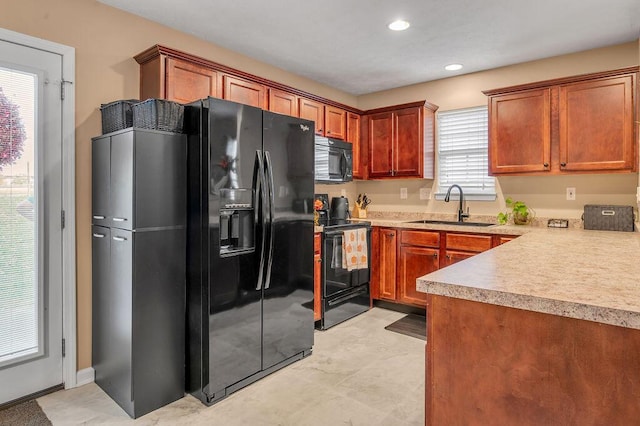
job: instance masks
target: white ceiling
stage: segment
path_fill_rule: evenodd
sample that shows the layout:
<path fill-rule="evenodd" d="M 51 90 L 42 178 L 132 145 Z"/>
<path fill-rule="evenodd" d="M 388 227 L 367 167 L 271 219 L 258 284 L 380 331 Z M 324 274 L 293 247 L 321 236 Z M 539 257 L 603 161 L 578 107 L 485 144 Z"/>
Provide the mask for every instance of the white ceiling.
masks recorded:
<path fill-rule="evenodd" d="M 636 40 L 640 39 L 640 0 L 314 0 L 134 0 L 98 0 L 101 2 L 177 29 L 229 49 L 352 94 L 357 95 L 533 60 Z M 402 33 L 387 30 L 387 24 L 398 17 L 410 21 L 411 27 Z M 463 71 L 445 72 L 444 66 L 451 63 L 464 63 Z"/>

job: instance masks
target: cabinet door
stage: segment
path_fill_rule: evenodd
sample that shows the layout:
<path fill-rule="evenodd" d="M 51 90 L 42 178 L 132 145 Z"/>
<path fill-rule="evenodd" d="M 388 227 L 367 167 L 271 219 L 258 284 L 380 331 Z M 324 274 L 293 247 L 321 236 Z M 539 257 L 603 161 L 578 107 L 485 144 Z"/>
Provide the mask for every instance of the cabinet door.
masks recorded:
<path fill-rule="evenodd" d="M 397 296 L 396 291 L 396 277 L 397 247 L 397 231 L 394 229 L 380 229 L 379 244 L 379 295 L 381 299 L 385 299 L 395 301 Z"/>
<path fill-rule="evenodd" d="M 223 99 L 232 101 L 264 109 L 267 109 L 266 96 L 266 87 L 263 85 L 227 75 L 223 75 Z"/>
<path fill-rule="evenodd" d="M 490 101 L 489 118 L 489 172 L 493 175 L 507 173 L 542 172 L 550 170 L 551 122 L 550 97 L 550 88 L 524 91 L 512 94 L 493 96 Z"/>
<path fill-rule="evenodd" d="M 368 132 L 369 136 L 368 147 L 368 153 L 369 177 L 387 177 L 393 175 L 392 153 L 394 128 L 393 123 L 393 114 L 389 112 L 373 114 L 368 117 Z"/>
<path fill-rule="evenodd" d="M 352 172 L 354 178 L 363 179 L 364 177 L 364 173 L 362 165 L 362 157 L 360 135 L 360 131 L 361 119 L 360 115 L 349 112 L 347 114 L 347 141 L 352 143 L 353 155 L 353 165 Z"/>
<path fill-rule="evenodd" d="M 291 93 L 285 92 L 277 89 L 269 88 L 269 111 L 291 116 L 298 117 L 298 103 L 297 96 Z"/>
<path fill-rule="evenodd" d="M 113 373 L 113 366 L 110 362 L 112 352 L 119 349 L 113 345 L 112 316 L 112 304 L 110 274 L 110 242 L 111 238 L 110 227 L 92 226 L 92 365 L 95 370 L 95 379 L 98 384 L 103 385 Z"/>
<path fill-rule="evenodd" d="M 92 223 L 96 225 L 110 226 L 109 198 L 110 196 L 110 152 L 111 148 L 110 136 L 93 138 L 92 143 Z"/>
<path fill-rule="evenodd" d="M 400 110 L 394 112 L 395 135 L 393 147 L 393 176 L 422 177 L 424 156 L 423 147 L 422 107 L 414 107 Z"/>
<path fill-rule="evenodd" d="M 319 102 L 304 98 L 300 97 L 299 100 L 299 117 L 305 119 L 315 122 L 315 133 L 319 135 L 324 135 L 324 123 L 325 119 L 324 110 L 324 104 Z"/>
<path fill-rule="evenodd" d="M 346 137 L 346 111 L 332 106 L 327 105 L 325 108 L 325 135 L 332 138 L 337 139 L 344 140 Z"/>
<path fill-rule="evenodd" d="M 443 267 L 448 266 L 468 258 L 472 257 L 478 253 L 470 252 L 463 252 L 452 250 L 447 250 L 445 253 L 445 258 L 443 263 Z"/>
<path fill-rule="evenodd" d="M 560 87 L 559 98 L 559 117 L 560 171 L 607 170 L 631 170 L 635 168 L 633 118 L 633 77 L 629 75 L 615 78 L 605 78 L 591 81 L 569 84 Z"/>
<path fill-rule="evenodd" d="M 111 139 L 110 187 L 110 191 L 111 226 L 131 230 L 135 228 L 133 206 L 134 164 L 134 132 L 127 132 L 114 135 Z"/>
<path fill-rule="evenodd" d="M 398 287 L 399 293 L 398 302 L 424 306 L 426 305 L 426 293 L 416 291 L 416 279 L 439 268 L 438 249 L 401 245 L 400 249 L 398 271 Z"/>
<path fill-rule="evenodd" d="M 181 103 L 187 103 L 210 96 L 215 97 L 221 97 L 219 86 L 219 76 L 217 72 L 211 69 L 196 64 L 173 58 L 166 58 L 166 99 Z"/>
<path fill-rule="evenodd" d="M 314 321 L 320 320 L 322 315 L 321 308 L 322 304 L 321 302 L 322 268 L 321 245 L 322 247 L 321 238 L 321 234 L 317 233 L 314 236 Z"/>
<path fill-rule="evenodd" d="M 111 228 L 110 255 L 110 295 L 111 299 L 110 310 L 110 326 L 113 331 L 112 338 L 110 345 L 118 350 L 110 351 L 110 361 L 112 372 L 110 379 L 112 386 L 120 398 L 128 403 L 133 402 L 132 369 L 132 342 L 133 300 L 132 296 L 133 256 L 133 232 L 119 229 Z"/>

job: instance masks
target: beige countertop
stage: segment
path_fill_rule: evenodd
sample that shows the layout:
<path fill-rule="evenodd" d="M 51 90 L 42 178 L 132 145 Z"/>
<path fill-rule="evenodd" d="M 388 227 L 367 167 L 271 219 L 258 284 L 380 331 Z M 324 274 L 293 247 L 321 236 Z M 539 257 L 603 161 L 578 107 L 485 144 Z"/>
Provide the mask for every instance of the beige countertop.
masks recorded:
<path fill-rule="evenodd" d="M 640 329 L 640 232 L 593 231 L 577 229 L 555 229 L 509 226 L 485 227 L 480 232 L 515 234 L 525 234 L 517 239 L 458 263 L 418 278 L 417 290 L 422 292 L 551 314 L 637 329 Z"/>

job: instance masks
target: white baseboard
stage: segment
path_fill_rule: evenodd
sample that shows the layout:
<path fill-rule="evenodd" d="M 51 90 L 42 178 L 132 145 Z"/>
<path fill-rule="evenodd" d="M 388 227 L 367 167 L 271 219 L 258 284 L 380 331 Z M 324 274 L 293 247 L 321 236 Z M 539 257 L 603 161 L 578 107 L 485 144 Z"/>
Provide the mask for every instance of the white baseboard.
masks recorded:
<path fill-rule="evenodd" d="M 77 372 L 76 379 L 76 387 L 77 387 L 90 383 L 94 382 L 95 377 L 95 373 L 94 368 L 90 367 L 84 369 Z"/>

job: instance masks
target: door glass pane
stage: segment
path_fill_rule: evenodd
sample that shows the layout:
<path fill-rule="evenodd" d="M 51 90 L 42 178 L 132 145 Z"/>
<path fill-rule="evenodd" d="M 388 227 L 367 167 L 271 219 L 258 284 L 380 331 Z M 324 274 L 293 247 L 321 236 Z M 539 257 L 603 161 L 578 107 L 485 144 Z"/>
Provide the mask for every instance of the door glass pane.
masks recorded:
<path fill-rule="evenodd" d="M 40 352 L 39 290 L 37 268 L 37 230 L 35 178 L 35 147 L 36 75 L 0 67 L 0 366 L 36 355 Z"/>

